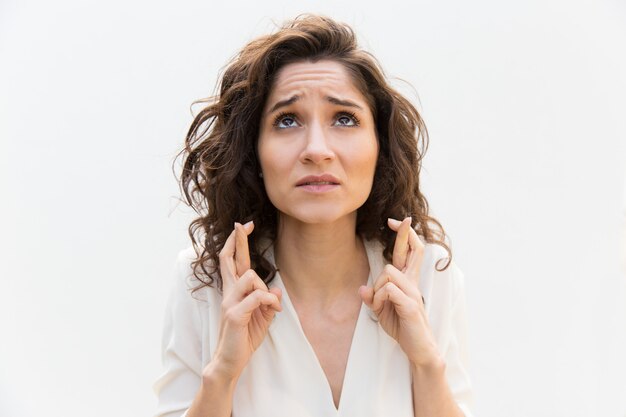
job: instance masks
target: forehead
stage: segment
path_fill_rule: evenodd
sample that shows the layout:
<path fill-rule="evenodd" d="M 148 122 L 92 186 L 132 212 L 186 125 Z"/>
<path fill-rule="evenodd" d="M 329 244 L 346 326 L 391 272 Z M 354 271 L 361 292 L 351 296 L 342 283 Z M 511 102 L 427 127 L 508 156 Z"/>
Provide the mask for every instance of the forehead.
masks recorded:
<path fill-rule="evenodd" d="M 321 60 L 316 62 L 305 61 L 287 64 L 278 71 L 274 82 L 270 91 L 269 97 L 277 97 L 291 93 L 295 90 L 299 90 L 320 89 L 326 91 L 331 91 L 353 96 L 355 98 L 363 98 L 362 94 L 356 86 L 351 75 L 345 66 L 339 62 L 332 60 Z"/>

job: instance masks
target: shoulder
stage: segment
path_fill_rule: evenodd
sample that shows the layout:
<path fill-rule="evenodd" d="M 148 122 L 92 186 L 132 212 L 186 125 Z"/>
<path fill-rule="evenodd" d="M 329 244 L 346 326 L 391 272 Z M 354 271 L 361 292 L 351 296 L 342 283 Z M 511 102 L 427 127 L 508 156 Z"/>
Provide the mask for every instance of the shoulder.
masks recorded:
<path fill-rule="evenodd" d="M 190 298 L 198 302 L 208 302 L 219 296 L 218 292 L 216 288 L 203 285 L 203 282 L 195 276 L 193 269 L 193 262 L 198 259 L 198 255 L 192 245 L 180 250 L 177 256 L 175 270 L 175 281 L 173 285 L 175 289 L 175 293 L 180 297 Z M 207 265 L 209 268 L 211 265 Z M 198 289 L 194 291 L 197 287 Z"/>
<path fill-rule="evenodd" d="M 433 289 L 438 289 L 441 296 L 445 295 L 452 304 L 457 299 L 459 295 L 464 289 L 464 275 L 460 267 L 454 259 L 450 259 L 447 250 L 440 245 L 428 243 L 426 246 L 423 263 L 428 273 L 432 274 L 432 285 Z"/>
<path fill-rule="evenodd" d="M 456 289 L 462 286 L 464 277 L 461 269 L 455 260 L 450 258 L 447 251 L 441 245 L 427 243 L 424 257 L 424 261 L 430 265 L 434 272 L 436 279 L 441 280 L 447 280 Z"/>
<path fill-rule="evenodd" d="M 180 250 L 177 256 L 177 265 L 179 268 L 183 268 L 187 265 L 191 266 L 191 262 L 196 259 L 197 256 L 193 246 L 189 245 L 187 248 Z"/>

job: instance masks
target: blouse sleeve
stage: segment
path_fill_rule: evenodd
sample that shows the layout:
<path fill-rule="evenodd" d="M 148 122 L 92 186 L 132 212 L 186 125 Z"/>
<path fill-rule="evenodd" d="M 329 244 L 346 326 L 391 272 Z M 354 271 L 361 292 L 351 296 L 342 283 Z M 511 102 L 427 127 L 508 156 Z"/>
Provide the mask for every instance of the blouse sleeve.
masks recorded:
<path fill-rule="evenodd" d="M 452 269 L 455 292 L 455 300 L 452 305 L 449 345 L 444 355 L 444 359 L 446 364 L 446 375 L 453 395 L 459 407 L 464 413 L 466 417 L 474 417 L 470 409 L 473 405 L 473 392 L 472 385 L 468 370 L 469 366 L 469 356 L 468 352 L 466 302 L 464 276 L 463 272 L 454 263 Z"/>
<path fill-rule="evenodd" d="M 178 256 L 174 274 L 175 280 L 171 285 L 165 312 L 161 347 L 163 371 L 152 387 L 158 401 L 155 417 L 185 417 L 201 384 L 201 322 L 198 301 L 191 296 L 189 280 L 191 271 L 189 255 L 188 251 L 181 251 Z"/>

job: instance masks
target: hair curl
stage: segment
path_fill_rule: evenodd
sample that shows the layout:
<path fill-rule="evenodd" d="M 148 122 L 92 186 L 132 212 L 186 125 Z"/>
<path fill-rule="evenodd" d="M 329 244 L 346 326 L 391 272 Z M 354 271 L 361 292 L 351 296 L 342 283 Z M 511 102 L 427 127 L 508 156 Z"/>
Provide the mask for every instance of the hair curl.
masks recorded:
<path fill-rule="evenodd" d="M 441 271 L 447 269 L 452 259 L 443 226 L 429 214 L 429 206 L 419 187 L 419 176 L 423 157 L 428 147 L 428 134 L 425 124 L 417 110 L 410 102 L 388 84 L 381 66 L 375 57 L 358 47 L 354 31 L 347 25 L 325 16 L 303 14 L 287 22 L 275 33 L 252 40 L 229 62 L 217 86 L 219 94 L 194 102 L 206 105 L 195 117 L 186 136 L 184 147 L 176 157 L 184 156 L 180 185 L 186 202 L 199 216 L 191 222 L 188 230 L 197 258 L 192 264 L 193 274 L 201 283 L 195 290 L 215 283 L 221 292 L 222 286 L 218 255 L 237 220 L 240 224 L 254 219 L 255 228 L 249 239 L 251 266 L 267 284 L 273 279 L 276 269 L 263 255 L 261 240 L 266 238 L 273 242 L 276 238 L 278 213 L 266 194 L 263 181 L 258 175 L 260 168 L 256 146 L 259 133 L 261 113 L 279 69 L 290 63 L 301 61 L 315 62 L 321 59 L 331 59 L 343 64 L 368 102 L 374 118 L 379 145 L 379 153 L 371 192 L 367 200 L 357 211 L 356 232 L 366 239 L 377 239 L 384 247 L 383 257 L 391 263 L 395 233 L 386 226 L 386 219 L 412 216 L 414 229 L 428 242 L 441 245 L 448 252 L 448 262 Z"/>

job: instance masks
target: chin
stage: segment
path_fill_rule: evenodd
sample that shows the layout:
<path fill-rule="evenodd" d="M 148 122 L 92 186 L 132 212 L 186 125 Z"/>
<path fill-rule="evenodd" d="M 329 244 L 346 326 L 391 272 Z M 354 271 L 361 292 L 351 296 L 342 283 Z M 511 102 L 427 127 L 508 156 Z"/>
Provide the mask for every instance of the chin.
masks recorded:
<path fill-rule="evenodd" d="M 295 207 L 292 205 L 288 210 L 281 210 L 279 209 L 282 214 L 300 222 L 308 224 L 316 224 L 320 225 L 327 224 L 332 224 L 342 220 L 347 220 L 353 218 L 356 220 L 357 211 L 358 207 L 341 207 L 337 204 L 331 205 L 326 204 L 322 205 L 304 205 L 300 207 Z"/>

